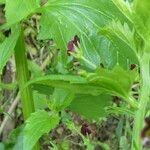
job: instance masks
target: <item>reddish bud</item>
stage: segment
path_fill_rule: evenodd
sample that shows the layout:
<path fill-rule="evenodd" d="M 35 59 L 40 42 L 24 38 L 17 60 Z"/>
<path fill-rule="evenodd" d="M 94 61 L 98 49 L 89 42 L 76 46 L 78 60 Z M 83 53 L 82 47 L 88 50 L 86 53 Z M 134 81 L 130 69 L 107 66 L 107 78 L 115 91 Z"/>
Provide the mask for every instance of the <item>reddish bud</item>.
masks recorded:
<path fill-rule="evenodd" d="M 94 148 L 96 149 L 94 150 L 102 150 L 104 149 L 100 146 L 98 146 Z"/>
<path fill-rule="evenodd" d="M 137 64 L 131 64 L 130 66 L 130 70 L 131 70 L 135 69 L 136 65 Z"/>
<path fill-rule="evenodd" d="M 68 51 L 73 52 L 75 52 L 75 45 L 77 48 L 78 46 L 79 48 L 78 43 L 80 43 L 80 38 L 76 35 L 75 35 L 73 40 L 69 41 L 68 46 L 67 44 Z"/>
<path fill-rule="evenodd" d="M 86 136 L 86 135 L 90 135 L 91 134 L 91 130 L 90 130 L 88 125 L 87 124 L 83 124 L 81 128 L 81 133 Z"/>
<path fill-rule="evenodd" d="M 145 122 L 148 123 L 146 124 L 150 126 L 150 117 L 146 117 L 148 118 L 145 118 Z"/>

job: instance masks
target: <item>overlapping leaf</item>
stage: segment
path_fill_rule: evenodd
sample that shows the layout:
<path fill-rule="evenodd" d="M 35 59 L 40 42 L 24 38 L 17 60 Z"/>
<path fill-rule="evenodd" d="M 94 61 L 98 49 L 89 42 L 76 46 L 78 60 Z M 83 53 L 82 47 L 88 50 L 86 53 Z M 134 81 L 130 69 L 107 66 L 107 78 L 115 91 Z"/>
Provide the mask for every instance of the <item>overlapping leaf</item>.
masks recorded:
<path fill-rule="evenodd" d="M 116 58 L 116 60 L 123 68 L 129 68 L 130 64 L 138 64 L 138 57 L 136 48 L 138 48 L 135 45 L 134 35 L 135 33 L 134 29 L 131 30 L 128 25 L 127 23 L 122 24 L 118 21 L 119 22 L 113 21 L 108 26 L 104 27 L 100 34 L 102 34 L 107 37 L 110 41 L 110 44 L 108 50 L 110 47 L 110 51 L 114 51 L 111 53 L 114 54 L 114 58 L 113 62 Z"/>
<path fill-rule="evenodd" d="M 112 70 L 102 69 L 99 70 L 95 73 L 89 75 L 88 80 L 89 83 L 99 86 L 107 90 L 114 95 L 122 96 L 126 97 L 130 91 L 131 89 L 131 87 L 136 77 L 136 72 L 134 71 L 126 71 L 117 66 Z"/>
<path fill-rule="evenodd" d="M 126 20 L 123 16 L 112 2 L 111 0 L 106 1 L 104 0 L 99 0 L 101 1 L 95 0 L 92 1 L 88 0 L 68 0 L 62 0 L 58 1 L 49 1 L 49 4 L 45 7 L 43 9 L 42 18 L 40 23 L 41 27 L 41 30 L 39 34 L 39 38 L 42 39 L 48 39 L 53 38 L 55 39 L 57 43 L 59 48 L 61 48 L 62 52 L 62 58 L 63 62 L 66 62 L 66 55 L 67 43 L 76 35 L 78 35 L 81 39 L 81 45 L 83 52 L 83 54 L 86 58 L 97 66 L 99 65 L 101 61 L 101 57 L 98 52 L 99 51 L 101 47 L 97 48 L 96 45 L 99 43 L 93 43 L 91 40 L 93 34 L 96 35 L 97 31 L 98 30 L 103 27 L 107 24 L 114 18 L 119 18 L 122 20 Z"/>
<path fill-rule="evenodd" d="M 131 87 L 136 77 L 136 71 L 126 71 L 122 69 L 119 67 L 115 67 L 115 69 L 111 70 L 112 71 L 105 69 L 99 69 L 97 72 L 88 74 L 87 77 L 74 76 L 68 75 L 52 75 L 46 76 L 32 80 L 33 81 L 28 82 L 28 86 L 30 84 L 42 85 L 49 86 L 54 88 L 58 88 L 67 90 L 75 94 L 83 94 L 87 95 L 87 94 L 95 96 L 97 96 L 103 93 L 106 93 L 112 95 L 119 96 L 123 98 L 128 98 Z"/>

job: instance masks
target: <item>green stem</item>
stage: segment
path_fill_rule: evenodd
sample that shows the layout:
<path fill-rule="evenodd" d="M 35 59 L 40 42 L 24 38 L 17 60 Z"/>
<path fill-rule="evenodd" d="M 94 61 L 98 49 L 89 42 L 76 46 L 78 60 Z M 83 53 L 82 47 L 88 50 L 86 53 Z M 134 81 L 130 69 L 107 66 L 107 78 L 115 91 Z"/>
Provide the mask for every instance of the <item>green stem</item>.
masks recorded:
<path fill-rule="evenodd" d="M 132 149 L 133 150 L 142 150 L 142 143 L 140 135 L 144 124 L 144 119 L 146 115 L 146 109 L 148 102 L 150 99 L 150 53 L 146 52 L 145 52 L 142 58 L 140 63 L 141 71 L 142 82 L 141 83 L 141 88 L 139 104 L 139 108 L 135 116 L 135 120 L 133 130 L 134 130 L 133 132 Z"/>
<path fill-rule="evenodd" d="M 92 69 L 96 69 L 97 67 L 97 66 L 84 57 L 82 56 L 80 56 L 81 61 L 82 60 L 89 65 Z"/>
<path fill-rule="evenodd" d="M 27 119 L 34 110 L 34 105 L 32 91 L 31 87 L 29 86 L 25 88 L 24 87 L 26 83 L 29 79 L 29 73 L 27 63 L 27 59 L 25 53 L 25 43 L 24 39 L 23 30 L 21 29 L 20 35 L 17 42 L 15 49 L 15 57 L 16 65 L 17 79 L 19 87 L 19 89 L 21 92 L 21 98 L 22 108 L 23 112 L 24 120 L 28 120 Z M 38 145 L 37 143 L 33 149 L 35 150 L 39 150 Z"/>

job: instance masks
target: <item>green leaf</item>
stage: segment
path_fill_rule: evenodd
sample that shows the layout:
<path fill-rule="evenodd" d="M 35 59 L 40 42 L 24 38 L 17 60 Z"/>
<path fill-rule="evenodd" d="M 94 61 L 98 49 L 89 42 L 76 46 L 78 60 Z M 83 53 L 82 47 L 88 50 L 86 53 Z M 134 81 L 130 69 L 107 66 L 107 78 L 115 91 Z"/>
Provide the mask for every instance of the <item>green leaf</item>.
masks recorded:
<path fill-rule="evenodd" d="M 120 0 L 112 0 L 113 2 L 117 7 L 126 17 L 127 18 L 132 22 L 133 22 L 132 17 L 133 10 L 132 7 L 131 2 L 130 2 L 127 0 L 128 1 Z"/>
<path fill-rule="evenodd" d="M 150 51 L 150 28 L 149 30 L 150 22 L 150 11 L 149 13 L 150 7 L 150 1 L 148 0 L 144 0 L 142 1 L 138 0 L 134 0 L 133 5 L 134 12 L 133 14 L 133 18 L 135 26 L 137 31 L 141 36 L 144 40 L 144 51 Z"/>
<path fill-rule="evenodd" d="M 27 150 L 31 150 L 38 140 L 42 135 L 47 133 L 57 126 L 57 123 L 58 125 L 60 119 L 58 115 L 57 114 L 53 114 L 49 115 L 46 111 L 42 110 L 44 111 L 40 110 L 42 111 L 38 111 L 30 115 L 29 119 L 27 119 L 25 128 L 24 130 L 23 149 Z"/>
<path fill-rule="evenodd" d="M 105 0 L 92 0 L 94 1 L 88 0 L 66 0 L 52 1 L 50 0 L 48 4 L 44 7 L 43 6 L 42 15 L 43 13 L 40 23 L 41 29 L 38 38 L 41 39 L 49 39 L 53 38 L 56 42 L 58 46 L 62 51 L 62 60 L 65 64 L 67 60 L 66 54 L 67 46 L 68 42 L 73 39 L 74 36 L 77 35 L 81 38 L 81 47 L 83 50 L 83 54 L 88 60 L 93 62 L 97 67 L 100 63 L 100 57 L 98 54 L 97 49 L 95 49 L 95 45 L 91 42 L 90 36 L 97 32 L 97 30 L 98 30 L 103 27 L 110 21 L 114 18 L 119 18 L 122 20 L 126 19 L 123 16 L 112 2 L 111 0 L 103 1 Z M 100 5 L 97 4 L 100 3 Z"/>
<path fill-rule="evenodd" d="M 150 7 L 150 1 L 148 0 L 144 0 L 142 1 L 138 0 L 134 0 L 134 5 L 136 13 L 138 14 L 141 19 L 141 21 L 142 19 L 144 23 L 148 28 L 147 24 L 148 25 L 150 24 L 148 23 L 150 19 L 149 15 L 150 17 L 150 11 L 149 13 Z"/>
<path fill-rule="evenodd" d="M 69 106 L 74 97 L 74 96 L 73 92 L 68 91 L 63 89 L 55 88 L 55 89 L 51 98 L 51 100 L 50 105 L 53 110 L 59 111 L 63 110 L 68 106 Z"/>
<path fill-rule="evenodd" d="M 42 70 L 39 65 L 34 62 L 35 61 L 29 61 L 28 59 L 28 67 L 31 72 L 33 77 L 36 77 L 44 75 L 44 72 L 43 74 Z"/>
<path fill-rule="evenodd" d="M 40 93 L 39 93 L 36 91 L 33 92 L 34 106 L 35 110 L 44 109 L 47 107 L 47 100 L 46 95 L 44 95 Z"/>
<path fill-rule="evenodd" d="M 133 116 L 133 118 L 135 114 L 133 110 L 129 110 L 129 108 L 123 107 L 111 106 L 107 108 L 107 112 L 108 110 L 109 114 L 122 115 Z"/>
<path fill-rule="evenodd" d="M 108 38 L 111 42 L 109 45 L 109 47 L 110 51 L 114 51 L 113 52 L 114 57 L 112 57 L 114 62 L 115 59 L 118 62 L 115 62 L 124 68 L 128 70 L 130 66 L 130 64 L 139 64 L 138 56 L 136 47 L 134 37 L 135 32 L 133 28 L 132 31 L 129 27 L 127 23 L 122 24 L 118 21 L 119 22 L 114 21 L 107 26 L 103 28 L 100 32 L 100 34 L 102 34 Z"/>
<path fill-rule="evenodd" d="M 130 149 L 130 146 L 128 140 L 126 136 L 122 136 L 120 139 L 120 144 L 119 142 L 120 150 L 125 150 Z"/>
<path fill-rule="evenodd" d="M 0 4 L 5 4 L 5 0 L 0 0 Z"/>
<path fill-rule="evenodd" d="M 110 96 L 106 95 L 93 96 L 89 95 L 77 95 L 69 107 L 70 110 L 74 112 L 76 112 L 84 116 L 88 119 L 93 120 L 99 120 L 106 117 L 108 114 L 106 108 L 107 107 L 111 105 L 112 105 L 112 98 Z"/>
<path fill-rule="evenodd" d="M 127 71 L 118 66 L 116 66 L 113 70 L 101 69 L 100 69 L 96 71 L 98 72 L 89 74 L 88 78 L 88 82 L 91 84 L 99 86 L 107 90 L 108 92 L 113 94 L 114 95 L 119 95 L 123 97 L 128 97 L 130 91 L 133 83 L 137 75 L 137 71 L 135 70 L 129 70 Z"/>
<path fill-rule="evenodd" d="M 38 78 L 35 79 L 28 82 L 26 86 L 33 84 L 38 86 L 39 85 L 43 85 L 42 87 L 46 86 L 58 88 L 66 90 L 75 94 L 79 94 L 92 95 L 97 96 L 103 93 L 107 93 L 107 94 L 120 97 L 127 101 L 131 106 L 136 107 L 137 107 L 137 102 L 133 99 L 135 98 L 131 98 L 130 92 L 132 85 L 135 80 L 137 76 L 137 70 L 127 70 L 129 71 L 124 70 L 118 66 L 117 66 L 112 70 L 102 69 L 98 69 L 97 72 L 93 73 L 87 73 L 87 77 L 74 76 L 68 75 L 50 75 Z"/>
<path fill-rule="evenodd" d="M 0 44 L 0 60 L 1 58 L 0 65 L 0 75 L 2 72 L 3 67 L 7 64 L 6 63 L 12 54 L 13 54 L 15 46 L 19 36 L 20 32 L 20 28 L 19 26 L 15 26 L 15 27 L 12 34 L 7 38 L 5 39 L 3 43 Z"/>
<path fill-rule="evenodd" d="M 89 84 L 88 85 L 87 79 L 79 76 L 67 75 L 49 75 L 47 76 L 36 78 L 30 81 L 25 85 L 28 86 L 32 84 L 33 84 L 36 89 L 40 92 L 41 87 L 42 88 L 44 88 L 45 85 L 48 90 L 48 88 L 47 86 L 54 88 L 58 88 L 70 91 L 71 92 L 78 94 L 85 94 L 98 95 L 102 93 L 103 89 L 100 87 L 93 86 Z M 47 93 L 47 90 L 45 91 L 42 90 L 42 92 Z M 50 91 L 54 91 L 51 89 L 50 89 Z"/>
<path fill-rule="evenodd" d="M 0 31 L 0 43 L 2 43 L 5 39 L 5 35 Z"/>
<path fill-rule="evenodd" d="M 16 140 L 12 150 L 19 150 L 17 149 L 22 150 L 23 150 L 23 129 L 24 128 L 20 127 L 16 129 L 11 133 L 11 138 L 14 138 Z"/>
<path fill-rule="evenodd" d="M 7 24 L 10 25 L 15 24 L 26 18 L 27 16 L 33 13 L 35 13 L 36 9 L 40 7 L 40 0 L 12 0 L 14 1 L 10 0 L 6 0 L 6 8 L 5 6 L 6 14 Z"/>

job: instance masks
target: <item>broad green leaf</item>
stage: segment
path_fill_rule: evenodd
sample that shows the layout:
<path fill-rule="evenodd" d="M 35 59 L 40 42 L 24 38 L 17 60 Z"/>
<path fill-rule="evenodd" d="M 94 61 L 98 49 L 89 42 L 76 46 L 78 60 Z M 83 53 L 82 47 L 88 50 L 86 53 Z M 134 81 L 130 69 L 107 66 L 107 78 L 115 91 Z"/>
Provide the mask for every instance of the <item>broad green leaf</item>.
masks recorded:
<path fill-rule="evenodd" d="M 108 90 L 108 92 L 113 94 L 114 95 L 119 95 L 123 97 L 128 97 L 130 91 L 133 83 L 135 80 L 137 76 L 137 71 L 135 70 L 136 71 L 129 70 L 127 71 L 118 66 L 116 66 L 113 70 L 101 69 L 100 69 L 96 71 L 98 72 L 89 74 L 88 81 L 89 83 L 94 85 L 99 86 L 107 90 Z"/>
<path fill-rule="evenodd" d="M 74 96 L 73 92 L 68 91 L 63 89 L 55 88 L 55 89 L 51 98 L 50 105 L 53 110 L 59 111 L 63 110 L 68 106 L 69 106 L 74 97 Z"/>
<path fill-rule="evenodd" d="M 59 122 L 60 119 L 58 115 L 57 114 L 53 114 L 49 115 L 48 112 L 47 112 L 43 110 L 44 111 L 40 110 L 42 111 L 38 111 L 32 114 L 31 115 L 28 119 L 27 118 L 26 125 L 24 131 L 23 145 L 23 149 L 26 150 L 31 150 L 38 140 L 42 135 L 47 133 L 51 131 L 52 129 L 56 127 Z"/>
<path fill-rule="evenodd" d="M 106 111 L 106 107 L 111 106 L 112 104 L 112 98 L 110 96 L 106 95 L 93 96 L 89 95 L 77 95 L 68 108 L 69 109 L 74 112 L 76 112 L 84 116 L 88 119 L 93 120 L 99 120 L 106 117 L 108 114 L 107 109 Z"/>
<path fill-rule="evenodd" d="M 58 46 L 62 51 L 62 60 L 65 64 L 67 58 L 66 57 L 67 43 L 71 40 L 72 40 L 75 35 L 78 35 L 81 39 L 81 46 L 83 51 L 83 55 L 90 61 L 94 63 L 97 67 L 100 63 L 100 57 L 97 51 L 100 50 L 95 48 L 95 44 L 92 43 L 91 38 L 90 40 L 91 35 L 95 34 L 99 29 L 105 26 L 108 22 L 117 17 L 122 20 L 126 19 L 123 16 L 112 2 L 111 0 L 92 0 L 94 1 L 88 0 L 65 0 L 55 1 L 57 0 L 52 1 L 50 0 L 48 4 L 44 7 L 43 6 L 42 14 L 43 14 L 40 22 L 41 28 L 41 30 L 39 34 L 39 39 L 48 39 L 53 38 L 56 42 Z"/>
<path fill-rule="evenodd" d="M 15 27 L 11 35 L 3 41 L 0 45 L 0 75 L 2 72 L 3 67 L 7 64 L 6 63 L 12 54 L 13 54 L 16 43 L 20 33 L 20 28 L 19 26 L 15 26 Z"/>
<path fill-rule="evenodd" d="M 134 37 L 135 31 L 130 29 L 127 23 L 124 23 L 123 25 L 119 22 L 117 22 L 113 21 L 113 22 L 104 28 L 99 32 L 105 36 L 111 41 L 108 47 L 109 47 L 110 51 L 113 51 L 113 56 L 114 54 L 113 61 L 115 61 L 116 60 L 119 65 L 126 69 L 129 69 L 130 65 L 133 64 L 139 64 L 138 59 L 137 50 L 137 46 L 136 48 Z M 105 52 L 104 50 L 103 53 Z"/>
<path fill-rule="evenodd" d="M 137 102 L 133 100 L 132 99 L 130 95 L 130 91 L 133 83 L 135 80 L 137 76 L 137 70 L 127 70 L 129 71 L 124 70 L 118 66 L 111 70 L 103 69 L 99 69 L 94 73 L 87 73 L 87 77 L 83 77 L 70 75 L 50 75 L 38 78 L 35 79 L 28 82 L 26 86 L 33 84 L 37 86 L 42 85 L 42 87 L 47 86 L 54 88 L 58 88 L 62 89 L 67 90 L 75 94 L 79 94 L 92 95 L 97 96 L 103 93 L 106 93 L 110 95 L 122 97 L 125 100 L 130 104 L 135 107 L 137 107 Z M 40 91 L 40 87 L 38 90 Z"/>
<path fill-rule="evenodd" d="M 34 86 L 40 93 L 40 89 L 46 87 L 48 90 L 48 86 L 54 88 L 58 88 L 62 89 L 67 90 L 76 94 L 86 94 L 97 95 L 101 94 L 104 90 L 100 87 L 93 86 L 89 84 L 88 85 L 87 79 L 79 76 L 67 75 L 47 75 L 49 76 L 40 77 L 32 80 L 27 83 L 26 86 L 33 84 L 34 84 Z M 50 89 L 49 94 L 51 90 L 52 92 L 53 90 L 53 89 L 49 88 Z M 42 92 L 47 93 L 47 89 L 46 91 L 42 91 Z M 42 88 L 38 88 L 39 85 Z"/>
<path fill-rule="evenodd" d="M 128 1 L 122 0 L 112 0 L 113 2 L 117 7 L 126 17 L 127 18 L 132 22 L 133 22 L 132 18 L 132 14 L 133 10 L 132 7 L 132 3 L 127 0 Z"/>
<path fill-rule="evenodd" d="M 6 16 L 7 24 L 11 25 L 14 24 L 15 24 L 26 18 L 27 16 L 35 12 L 38 7 L 39 9 L 40 5 L 40 0 L 6 0 L 6 6 L 5 8 L 6 12 Z"/>

